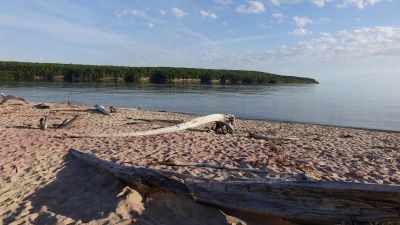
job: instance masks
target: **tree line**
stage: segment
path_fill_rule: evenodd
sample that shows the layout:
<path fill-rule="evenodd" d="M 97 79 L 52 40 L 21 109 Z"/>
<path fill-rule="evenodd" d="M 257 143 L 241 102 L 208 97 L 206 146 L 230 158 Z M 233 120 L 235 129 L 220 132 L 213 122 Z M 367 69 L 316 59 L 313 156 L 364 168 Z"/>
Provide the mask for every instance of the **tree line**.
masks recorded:
<path fill-rule="evenodd" d="M 193 81 L 199 81 L 206 84 L 216 82 L 223 84 L 225 83 L 238 84 L 270 84 L 293 83 L 318 83 L 315 79 L 291 76 L 283 76 L 269 73 L 254 71 L 232 70 L 208 69 L 186 68 L 164 67 L 145 67 L 107 66 L 71 64 L 45 63 L 18 62 L 6 61 L 0 61 L 0 80 L 31 81 L 39 80 L 46 81 L 63 80 L 69 82 L 101 82 L 105 81 L 124 82 L 140 82 L 147 80 L 153 83 L 166 83 L 180 80 Z"/>

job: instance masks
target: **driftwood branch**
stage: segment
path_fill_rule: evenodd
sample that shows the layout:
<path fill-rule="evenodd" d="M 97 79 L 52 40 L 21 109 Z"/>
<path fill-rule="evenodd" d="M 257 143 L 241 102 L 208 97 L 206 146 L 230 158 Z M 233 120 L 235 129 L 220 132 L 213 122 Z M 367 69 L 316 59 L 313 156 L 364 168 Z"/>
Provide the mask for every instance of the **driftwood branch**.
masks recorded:
<path fill-rule="evenodd" d="M 104 115 L 112 115 L 107 111 L 106 111 L 105 107 L 101 105 L 96 104 L 94 107 L 95 107 L 97 111 Z"/>
<path fill-rule="evenodd" d="M 79 118 L 79 115 L 75 115 L 72 119 L 68 120 L 69 119 L 64 120 L 63 123 L 62 123 L 56 128 L 59 129 L 64 129 L 69 127 L 73 125 L 72 124 Z"/>
<path fill-rule="evenodd" d="M 70 149 L 70 153 L 77 158 L 90 165 L 108 172 L 118 178 L 135 187 L 144 187 L 173 192 L 197 202 L 212 206 L 277 216 L 295 222 L 303 224 L 339 224 L 345 221 L 350 221 L 354 224 L 373 222 L 391 222 L 400 220 L 400 186 L 394 185 L 389 185 L 320 181 L 279 181 L 275 180 L 255 181 L 229 181 L 221 182 L 213 181 L 205 182 L 201 180 L 183 183 L 175 179 L 168 177 L 156 170 L 144 168 L 131 167 L 115 164 L 75 150 Z"/>
<path fill-rule="evenodd" d="M 270 136 L 258 134 L 253 132 L 249 132 L 249 136 L 256 139 L 269 140 L 279 140 L 294 141 L 298 141 L 301 139 L 294 137 L 286 137 L 274 136 Z"/>
<path fill-rule="evenodd" d="M 244 168 L 232 167 L 228 166 L 220 165 L 205 163 L 198 163 L 186 162 L 182 162 L 170 160 L 167 161 L 159 163 L 162 165 L 174 167 L 193 167 L 206 168 L 210 168 L 220 170 L 240 171 L 254 172 L 261 173 L 268 173 L 268 171 L 250 168 Z"/>
<path fill-rule="evenodd" d="M 151 130 L 134 132 L 126 133 L 97 133 L 75 134 L 66 134 L 67 137 L 76 138 L 82 138 L 86 137 L 90 138 L 111 137 L 125 137 L 142 136 L 155 135 L 171 133 L 193 128 L 206 124 L 219 121 L 229 123 L 229 121 L 233 121 L 234 116 L 227 114 L 212 114 L 210 115 L 196 118 L 196 119 L 183 123 L 172 126 L 156 129 Z M 234 127 L 231 125 L 231 130 Z"/>
<path fill-rule="evenodd" d="M 48 123 L 48 116 L 43 117 L 45 118 L 40 118 L 39 123 L 39 127 L 40 129 L 45 131 L 46 129 L 47 131 Z"/>
<path fill-rule="evenodd" d="M 9 95 L 2 93 L 0 93 L 0 97 L 2 100 L 0 103 L 0 105 L 2 105 L 6 103 L 7 101 L 12 100 L 22 101 L 26 103 L 28 103 L 28 101 L 21 97 L 20 97 L 13 95 Z"/>

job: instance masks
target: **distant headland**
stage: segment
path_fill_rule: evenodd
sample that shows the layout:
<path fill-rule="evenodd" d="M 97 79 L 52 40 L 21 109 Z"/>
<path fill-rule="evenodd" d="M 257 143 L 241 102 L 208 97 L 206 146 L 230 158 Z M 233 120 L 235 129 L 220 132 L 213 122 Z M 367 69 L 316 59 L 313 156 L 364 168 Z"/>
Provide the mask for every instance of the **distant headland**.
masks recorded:
<path fill-rule="evenodd" d="M 28 62 L 0 61 L 0 80 L 25 81 L 54 81 L 77 82 L 128 82 L 175 83 L 180 82 L 210 84 L 318 84 L 316 80 L 311 78 L 291 76 L 285 76 L 269 73 L 255 71 L 235 70 L 209 69 L 189 68 L 167 67 L 130 67 L 126 66 L 94 65 L 67 64 L 51 63 L 36 63 Z"/>

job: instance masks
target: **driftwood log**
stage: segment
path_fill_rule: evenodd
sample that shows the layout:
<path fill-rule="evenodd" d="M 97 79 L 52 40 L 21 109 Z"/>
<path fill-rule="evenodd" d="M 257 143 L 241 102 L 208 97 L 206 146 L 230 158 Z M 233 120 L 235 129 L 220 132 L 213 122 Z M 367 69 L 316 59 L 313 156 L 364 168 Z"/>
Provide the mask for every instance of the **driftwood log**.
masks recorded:
<path fill-rule="evenodd" d="M 216 207 L 239 210 L 256 213 L 278 216 L 285 219 L 302 224 L 359 224 L 371 222 L 391 222 L 400 220 L 400 186 L 394 185 L 389 185 L 354 183 L 322 181 L 279 181 L 275 180 L 253 181 L 228 181 L 222 182 L 214 181 L 194 180 L 183 182 L 167 176 L 156 170 L 145 168 L 131 167 L 115 164 L 75 150 L 71 149 L 70 153 L 80 160 L 94 167 L 107 171 L 116 177 L 137 188 L 143 187 L 173 192 L 197 202 Z"/>
<path fill-rule="evenodd" d="M 104 106 L 96 104 L 95 106 L 94 106 L 97 111 L 104 115 L 111 115 L 105 108 Z"/>
<path fill-rule="evenodd" d="M 13 95 L 9 95 L 2 93 L 0 93 L 0 98 L 2 99 L 0 103 L 0 105 L 2 105 L 6 103 L 7 101 L 12 100 L 22 101 L 26 103 L 28 103 L 28 101 L 21 97 L 20 97 Z"/>
<path fill-rule="evenodd" d="M 76 138 L 90 138 L 111 137 L 125 137 L 142 136 L 155 135 L 171 133 L 193 128 L 206 124 L 219 121 L 225 124 L 229 124 L 229 128 L 233 133 L 233 126 L 232 124 L 234 120 L 234 116 L 227 114 L 213 114 L 205 116 L 196 118 L 196 119 L 183 123 L 172 126 L 161 128 L 151 130 L 134 132 L 124 133 L 96 133 L 74 134 L 66 134 L 67 137 Z"/>

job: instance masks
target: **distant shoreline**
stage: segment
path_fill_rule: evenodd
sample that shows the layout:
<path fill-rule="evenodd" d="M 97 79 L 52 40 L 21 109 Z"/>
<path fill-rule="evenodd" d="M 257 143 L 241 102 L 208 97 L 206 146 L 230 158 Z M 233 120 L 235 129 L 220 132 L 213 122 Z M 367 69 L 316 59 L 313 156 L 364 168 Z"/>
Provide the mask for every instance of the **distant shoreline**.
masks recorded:
<path fill-rule="evenodd" d="M 256 71 L 234 70 L 212 69 L 187 68 L 175 67 L 136 67 L 114 66 L 83 65 L 77 64 L 40 63 L 24 62 L 0 61 L 0 80 L 31 81 L 57 81 L 80 82 L 98 82 L 107 81 L 133 83 L 149 82 L 158 84 L 175 83 L 223 84 L 319 84 L 315 79 L 304 77 L 288 76 Z"/>

